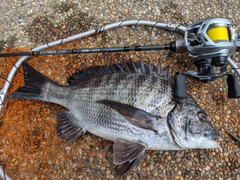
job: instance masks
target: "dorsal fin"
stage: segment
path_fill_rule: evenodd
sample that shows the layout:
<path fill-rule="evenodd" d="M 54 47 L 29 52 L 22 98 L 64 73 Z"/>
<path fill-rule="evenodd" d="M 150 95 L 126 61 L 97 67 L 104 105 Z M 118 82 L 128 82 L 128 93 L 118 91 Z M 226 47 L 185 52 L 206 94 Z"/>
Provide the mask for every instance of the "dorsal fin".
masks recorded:
<path fill-rule="evenodd" d="M 146 74 L 151 74 L 159 77 L 163 77 L 164 79 L 169 80 L 170 80 L 172 76 L 173 75 L 168 73 L 168 67 L 163 69 L 162 70 L 159 62 L 157 66 L 151 64 L 150 62 L 146 64 L 141 61 L 135 62 L 131 61 L 127 62 L 123 61 L 124 62 L 120 64 L 116 63 L 109 66 L 95 66 L 79 71 L 75 72 L 68 80 L 69 85 L 76 85 L 80 83 L 81 82 L 89 80 L 93 78 L 98 77 L 104 75 L 118 73 L 127 73 Z"/>

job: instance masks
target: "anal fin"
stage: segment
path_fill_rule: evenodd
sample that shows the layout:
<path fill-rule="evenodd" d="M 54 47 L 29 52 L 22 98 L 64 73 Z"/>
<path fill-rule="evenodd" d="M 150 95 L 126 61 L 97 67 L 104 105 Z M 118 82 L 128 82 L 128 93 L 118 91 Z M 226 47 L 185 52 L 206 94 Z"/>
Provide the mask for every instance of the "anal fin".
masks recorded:
<path fill-rule="evenodd" d="M 142 156 L 143 156 L 145 151 L 146 145 L 140 142 L 136 142 L 118 138 L 115 142 L 113 146 L 113 152 L 114 150 L 113 159 L 113 163 L 117 165 L 117 171 L 119 175 L 123 175 L 125 174 L 135 167 L 140 163 Z"/>
<path fill-rule="evenodd" d="M 65 144 L 67 144 L 77 139 L 86 133 L 86 130 L 81 127 L 75 125 L 74 120 L 75 118 L 69 111 L 65 110 L 61 110 L 57 115 L 57 131 L 58 135 L 61 135 L 65 137 L 67 141 L 66 142 Z"/>

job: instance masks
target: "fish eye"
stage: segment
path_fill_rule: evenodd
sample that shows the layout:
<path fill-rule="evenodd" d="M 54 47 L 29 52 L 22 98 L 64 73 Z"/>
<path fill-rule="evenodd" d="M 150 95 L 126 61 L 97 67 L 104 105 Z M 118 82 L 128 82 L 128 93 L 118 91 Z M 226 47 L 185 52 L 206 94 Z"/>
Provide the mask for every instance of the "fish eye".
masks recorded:
<path fill-rule="evenodd" d="M 203 121 L 207 120 L 206 119 L 206 114 L 203 112 L 199 112 L 198 114 L 198 118 Z"/>

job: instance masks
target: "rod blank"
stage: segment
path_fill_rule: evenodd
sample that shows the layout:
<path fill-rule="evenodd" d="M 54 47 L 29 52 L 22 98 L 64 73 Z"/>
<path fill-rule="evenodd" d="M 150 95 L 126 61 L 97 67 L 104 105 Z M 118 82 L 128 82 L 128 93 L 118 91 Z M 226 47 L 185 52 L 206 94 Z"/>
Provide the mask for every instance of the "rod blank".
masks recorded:
<path fill-rule="evenodd" d="M 50 55 L 63 54 L 67 54 L 86 53 L 92 53 L 111 52 L 119 52 L 138 51 L 144 51 L 155 50 L 159 50 L 168 49 L 168 46 L 164 45 L 150 45 L 148 46 L 131 46 L 119 47 L 101 48 L 90 48 L 76 49 L 58 50 L 53 50 L 37 51 L 19 52 L 0 53 L 0 57 L 19 56 L 26 56 L 43 55 Z"/>

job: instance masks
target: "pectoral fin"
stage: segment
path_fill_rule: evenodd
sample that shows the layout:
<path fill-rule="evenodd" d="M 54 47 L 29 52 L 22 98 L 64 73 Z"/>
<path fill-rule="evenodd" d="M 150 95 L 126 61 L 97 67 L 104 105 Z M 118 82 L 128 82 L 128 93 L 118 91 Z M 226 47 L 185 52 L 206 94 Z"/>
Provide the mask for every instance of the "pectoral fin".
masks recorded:
<path fill-rule="evenodd" d="M 58 134 L 64 136 L 66 139 L 67 140 L 65 144 L 67 144 L 77 139 L 86 133 L 86 130 L 81 127 L 78 126 L 74 123 L 75 119 L 75 118 L 69 111 L 63 110 L 64 111 L 60 111 L 57 115 L 57 130 Z"/>
<path fill-rule="evenodd" d="M 99 100 L 97 102 L 108 106 L 115 109 L 116 111 L 125 117 L 127 121 L 128 121 L 132 124 L 141 128 L 157 131 L 155 125 L 157 122 L 158 121 L 162 119 L 160 118 L 162 117 L 153 115 L 145 111 L 130 105 L 122 103 L 116 101 L 108 100 Z"/>
<path fill-rule="evenodd" d="M 146 145 L 140 142 L 135 142 L 122 139 L 120 139 L 120 138 L 116 140 L 113 146 L 113 152 L 114 150 L 113 159 L 113 163 L 117 165 L 117 171 L 119 174 L 120 175 L 124 175 L 139 164 L 141 159 L 144 154 L 146 146 Z"/>

